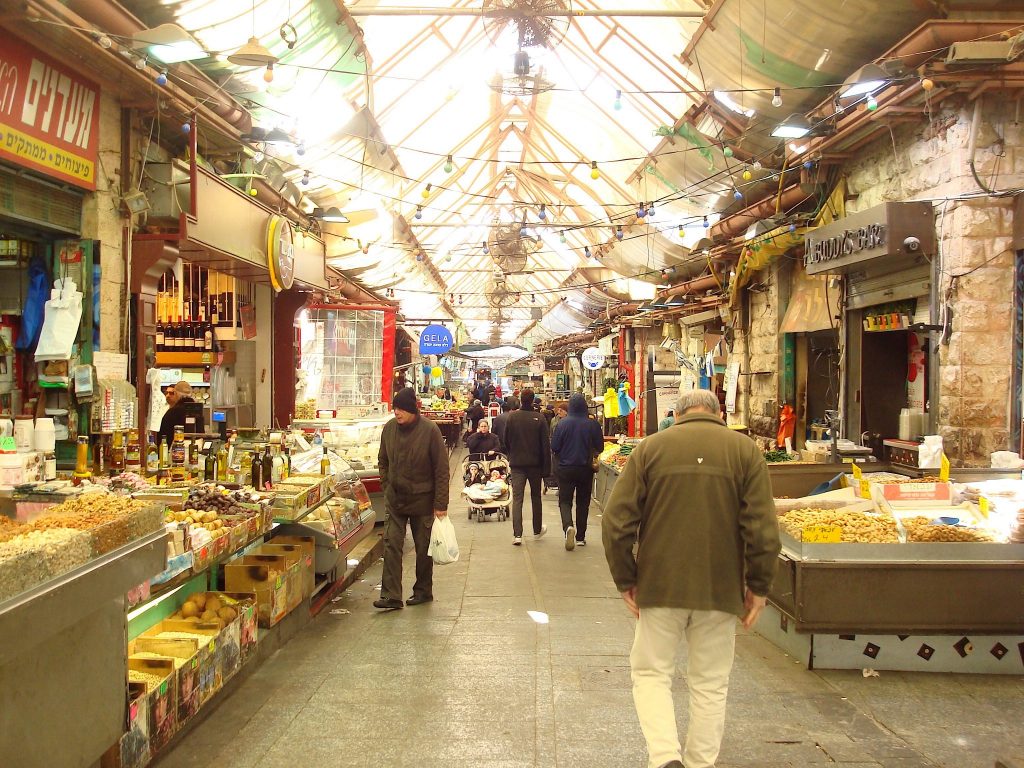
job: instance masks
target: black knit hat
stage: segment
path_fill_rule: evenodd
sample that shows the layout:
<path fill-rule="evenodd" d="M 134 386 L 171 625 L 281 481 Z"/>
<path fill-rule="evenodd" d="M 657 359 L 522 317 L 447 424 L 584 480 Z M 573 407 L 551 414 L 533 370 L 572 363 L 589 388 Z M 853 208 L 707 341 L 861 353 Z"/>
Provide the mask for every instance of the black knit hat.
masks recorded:
<path fill-rule="evenodd" d="M 394 409 L 399 409 L 409 413 L 418 414 L 419 410 L 416 393 L 412 388 L 405 388 L 398 391 L 394 396 L 392 405 Z"/>

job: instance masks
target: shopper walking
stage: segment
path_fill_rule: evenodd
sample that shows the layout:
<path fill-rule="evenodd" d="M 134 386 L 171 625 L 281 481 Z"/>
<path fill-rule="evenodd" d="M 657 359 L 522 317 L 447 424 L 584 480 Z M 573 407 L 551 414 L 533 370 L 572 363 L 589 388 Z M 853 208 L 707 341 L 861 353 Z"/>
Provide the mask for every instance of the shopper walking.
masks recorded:
<path fill-rule="evenodd" d="M 506 453 L 508 452 L 508 445 L 506 441 L 505 432 L 511 413 L 519 409 L 520 405 L 519 401 L 511 397 L 501 402 L 501 414 L 493 419 L 491 426 L 491 430 L 498 438 L 501 445 L 501 450 Z"/>
<path fill-rule="evenodd" d="M 649 767 L 709 768 L 715 765 L 723 738 L 728 682 L 734 656 L 736 616 L 749 630 L 764 607 L 781 546 L 766 463 L 753 440 L 729 430 L 718 416 L 719 404 L 713 392 L 695 389 L 681 396 L 676 410 L 678 425 L 649 437 L 636 447 L 614 488 L 601 524 L 606 557 L 615 583 L 638 622 L 630 658 L 636 711 L 647 743 Z M 688 645 L 686 678 L 689 691 L 689 720 L 685 749 L 681 752 L 672 697 L 676 653 L 684 636 Z"/>
<path fill-rule="evenodd" d="M 583 395 L 573 394 L 569 401 L 567 418 L 559 420 L 552 434 L 551 449 L 558 459 L 557 478 L 559 507 L 566 550 L 571 551 L 577 546 L 585 546 L 589 509 L 592 495 L 594 474 L 593 461 L 603 448 L 603 436 L 601 428 L 596 421 L 590 419 L 586 399 Z M 574 524 L 572 508 L 574 494 L 576 501 L 576 515 Z"/>
<path fill-rule="evenodd" d="M 470 432 L 473 433 L 477 431 L 477 427 L 481 420 L 485 418 L 486 413 L 480 399 L 475 399 L 469 409 L 467 410 L 466 415 L 470 422 Z"/>
<path fill-rule="evenodd" d="M 402 609 L 402 559 L 407 527 L 411 528 L 416 554 L 416 577 L 412 595 L 406 603 L 411 606 L 432 601 L 433 561 L 429 553 L 430 535 L 434 519 L 446 517 L 449 497 L 449 475 L 448 454 L 439 428 L 432 422 L 420 416 L 415 392 L 409 388 L 398 391 L 393 400 L 394 418 L 387 422 L 382 431 L 378 460 L 381 483 L 384 490 L 387 515 L 384 534 L 384 566 L 380 598 L 372 604 L 379 609 Z"/>
<path fill-rule="evenodd" d="M 503 441 L 511 469 L 511 483 L 513 494 L 512 509 L 514 545 L 521 545 L 523 534 L 523 521 L 522 516 L 526 483 L 530 484 L 533 532 L 536 538 L 543 536 L 547 529 L 542 520 L 541 493 L 542 478 L 550 474 L 551 457 L 549 436 L 546 422 L 541 414 L 533 410 L 534 392 L 526 388 L 521 395 L 522 408 L 508 414 Z"/>

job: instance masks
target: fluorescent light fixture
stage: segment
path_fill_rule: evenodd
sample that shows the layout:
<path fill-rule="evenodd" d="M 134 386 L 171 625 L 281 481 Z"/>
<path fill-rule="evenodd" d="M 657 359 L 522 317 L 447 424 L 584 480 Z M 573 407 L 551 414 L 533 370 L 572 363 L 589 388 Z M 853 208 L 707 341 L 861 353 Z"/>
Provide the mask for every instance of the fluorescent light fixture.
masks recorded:
<path fill-rule="evenodd" d="M 637 307 L 637 312 L 644 313 L 653 311 L 659 307 L 656 307 L 654 302 L 644 302 Z"/>
<path fill-rule="evenodd" d="M 765 219 L 756 221 L 749 227 L 744 236 L 744 240 L 750 240 L 765 234 L 775 229 L 779 226 L 775 220 L 770 217 Z"/>
<path fill-rule="evenodd" d="M 148 56 L 155 58 L 165 64 L 172 64 L 206 58 L 210 56 L 191 35 L 177 24 L 165 23 L 153 28 L 140 31 L 132 36 L 134 46 L 143 49 Z"/>
<path fill-rule="evenodd" d="M 868 63 L 857 70 L 845 81 L 840 91 L 840 99 L 850 99 L 874 93 L 888 85 L 890 77 L 878 64 Z"/>
<path fill-rule="evenodd" d="M 349 219 L 336 207 L 333 206 L 326 209 L 316 208 L 311 215 L 311 218 L 330 223 L 349 223 Z"/>
<path fill-rule="evenodd" d="M 771 135 L 777 138 L 797 139 L 803 138 L 811 133 L 812 128 L 810 123 L 805 116 L 798 113 L 794 113 L 789 116 L 772 130 Z"/>
<path fill-rule="evenodd" d="M 756 110 L 743 107 L 738 103 L 725 91 L 715 90 L 713 94 L 718 102 L 722 104 L 732 111 L 748 118 L 752 117 L 756 114 Z"/>
<path fill-rule="evenodd" d="M 253 126 L 249 132 L 241 136 L 242 141 L 270 144 L 279 143 L 294 143 L 294 138 L 280 128 L 276 128 L 268 129 L 257 126 Z"/>

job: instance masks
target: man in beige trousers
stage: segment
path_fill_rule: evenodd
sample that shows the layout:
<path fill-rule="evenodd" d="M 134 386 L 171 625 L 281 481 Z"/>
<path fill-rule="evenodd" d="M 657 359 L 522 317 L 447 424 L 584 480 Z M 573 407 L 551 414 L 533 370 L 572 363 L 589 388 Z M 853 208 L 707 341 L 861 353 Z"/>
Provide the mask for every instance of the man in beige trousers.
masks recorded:
<path fill-rule="evenodd" d="M 749 630 L 764 607 L 781 546 L 766 462 L 752 439 L 729 430 L 720 418 L 718 398 L 707 390 L 695 390 L 682 395 L 676 410 L 678 425 L 644 439 L 633 452 L 613 490 L 602 522 L 603 542 L 611 574 L 626 603 L 638 621 L 630 659 L 635 707 L 648 746 L 649 768 L 714 768 L 723 739 L 728 682 L 734 658 L 736 618 Z M 677 652 L 685 636 L 687 647 L 687 679 L 689 694 L 689 721 L 685 750 L 681 750 L 672 696 Z"/>

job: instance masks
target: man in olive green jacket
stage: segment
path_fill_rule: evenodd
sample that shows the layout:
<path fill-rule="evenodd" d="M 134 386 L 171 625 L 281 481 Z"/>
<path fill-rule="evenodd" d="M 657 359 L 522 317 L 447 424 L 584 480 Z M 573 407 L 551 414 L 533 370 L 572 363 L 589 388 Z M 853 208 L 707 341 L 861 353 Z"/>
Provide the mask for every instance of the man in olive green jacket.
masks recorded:
<path fill-rule="evenodd" d="M 677 426 L 646 438 L 633 452 L 613 490 L 602 521 L 604 548 L 614 582 L 638 621 L 631 659 L 634 701 L 648 748 L 650 768 L 713 768 L 723 737 L 728 680 L 734 657 L 736 616 L 749 630 L 763 608 L 775 571 L 781 545 L 766 462 L 752 439 L 729 430 L 719 417 L 717 396 L 703 389 L 687 392 L 679 401 Z M 688 647 L 687 675 L 690 714 L 685 753 L 681 753 L 671 690 L 677 649 L 685 634 Z"/>

